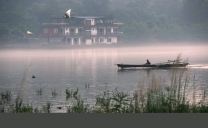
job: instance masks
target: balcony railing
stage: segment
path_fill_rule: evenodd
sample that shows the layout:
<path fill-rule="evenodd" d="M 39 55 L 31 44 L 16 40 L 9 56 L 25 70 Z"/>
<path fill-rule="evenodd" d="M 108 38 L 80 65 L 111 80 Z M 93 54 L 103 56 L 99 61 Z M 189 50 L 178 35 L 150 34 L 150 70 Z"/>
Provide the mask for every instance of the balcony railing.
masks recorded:
<path fill-rule="evenodd" d="M 109 35 L 114 36 L 124 35 L 123 34 L 123 32 L 119 32 L 109 33 L 104 33 L 100 32 L 102 33 L 98 32 L 97 34 L 93 33 L 93 34 L 90 32 L 84 32 L 80 33 L 65 33 L 67 34 L 63 33 L 60 33 L 60 36 L 106 36 L 104 35 L 111 36 Z"/>
<path fill-rule="evenodd" d="M 95 25 L 80 23 L 42 23 L 42 26 L 82 26 L 87 27 L 94 26 L 98 25 L 96 26 L 107 26 L 105 25 L 109 26 L 113 25 L 114 26 L 121 26 L 124 24 L 122 23 L 95 23 Z"/>

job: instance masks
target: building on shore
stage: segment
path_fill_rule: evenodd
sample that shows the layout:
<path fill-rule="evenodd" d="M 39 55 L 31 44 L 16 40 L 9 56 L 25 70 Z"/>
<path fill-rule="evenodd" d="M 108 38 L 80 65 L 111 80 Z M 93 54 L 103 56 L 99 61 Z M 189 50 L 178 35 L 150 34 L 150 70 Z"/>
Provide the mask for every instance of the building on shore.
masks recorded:
<path fill-rule="evenodd" d="M 115 23 L 113 20 L 113 16 L 76 16 L 76 18 L 66 18 L 54 16 L 51 17 L 51 22 L 49 23 L 43 23 L 42 26 L 42 37 L 46 38 L 48 43 L 56 43 L 72 45 L 82 45 L 103 44 L 112 44 L 117 43 L 121 41 L 121 37 L 123 34 L 123 32 L 121 32 L 121 28 L 123 25 L 123 23 Z"/>

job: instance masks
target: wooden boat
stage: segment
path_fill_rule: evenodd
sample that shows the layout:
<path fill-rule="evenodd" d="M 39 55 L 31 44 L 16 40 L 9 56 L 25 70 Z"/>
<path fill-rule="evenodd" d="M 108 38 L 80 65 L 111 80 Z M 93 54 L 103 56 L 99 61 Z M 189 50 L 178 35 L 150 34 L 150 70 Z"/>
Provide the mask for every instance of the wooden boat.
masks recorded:
<path fill-rule="evenodd" d="M 124 68 L 136 68 L 138 67 L 143 68 L 175 68 L 182 67 L 186 67 L 189 63 L 184 62 L 184 63 L 179 61 L 173 60 L 175 61 L 168 60 L 168 62 L 153 64 L 116 64 L 119 68 L 123 69 Z"/>

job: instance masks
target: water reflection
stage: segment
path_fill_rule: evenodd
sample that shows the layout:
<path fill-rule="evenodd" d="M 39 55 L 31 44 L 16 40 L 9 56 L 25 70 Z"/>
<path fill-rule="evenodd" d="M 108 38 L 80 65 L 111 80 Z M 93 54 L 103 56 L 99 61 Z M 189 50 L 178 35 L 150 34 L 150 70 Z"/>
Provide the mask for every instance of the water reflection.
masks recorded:
<path fill-rule="evenodd" d="M 51 100 L 54 104 L 70 102 L 71 101 L 66 101 L 66 96 L 65 91 L 67 87 L 74 90 L 79 89 L 81 96 L 87 98 L 87 103 L 92 103 L 95 101 L 94 96 L 105 90 L 112 90 L 116 88 L 120 91 L 129 92 L 132 94 L 137 88 L 140 78 L 151 78 L 153 74 L 169 80 L 169 69 L 131 69 L 119 70 L 115 64 L 119 63 L 140 64 L 145 63 L 147 58 L 153 63 L 163 62 L 170 59 L 175 59 L 178 54 L 183 51 L 182 57 L 185 59 L 189 57 L 191 68 L 185 69 L 190 72 L 192 79 L 194 74 L 197 80 L 197 90 L 206 87 L 208 82 L 208 68 L 206 68 L 208 64 L 208 56 L 207 47 L 193 47 L 197 52 L 193 52 L 192 47 L 159 47 L 136 47 L 106 48 L 88 49 L 90 48 L 76 49 L 62 49 L 40 50 L 36 49 L 30 50 L 0 50 L 0 87 L 2 91 L 11 90 L 14 99 L 18 96 L 19 86 L 21 88 L 21 92 L 26 103 L 29 102 L 33 102 L 33 105 L 42 105 Z M 36 95 L 36 91 L 42 88 L 42 93 L 41 97 Z M 195 68 L 194 65 L 206 65 L 200 70 L 199 68 Z M 52 97 L 52 93 L 55 89 L 58 94 L 56 97 Z M 21 82 L 25 77 L 24 86 L 21 87 Z M 86 83 L 91 85 L 89 88 L 84 87 Z M 36 75 L 36 79 L 32 79 L 32 75 Z M 201 91 L 197 91 L 197 93 L 202 93 Z M 27 66 L 29 62 L 31 66 Z M 188 90 L 191 92 L 191 88 Z M 27 72 L 25 76 L 25 72 Z"/>

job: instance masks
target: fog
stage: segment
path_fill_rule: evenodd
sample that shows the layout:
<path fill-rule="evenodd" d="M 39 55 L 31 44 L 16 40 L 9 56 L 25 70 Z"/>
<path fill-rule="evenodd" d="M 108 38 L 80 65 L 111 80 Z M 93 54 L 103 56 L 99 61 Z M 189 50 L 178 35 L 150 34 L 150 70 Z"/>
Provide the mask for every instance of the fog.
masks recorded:
<path fill-rule="evenodd" d="M 208 0 L 131 0 L 127 1 L 123 0 L 18 0 L 0 0 L 0 7 L 0 90 L 4 92 L 8 90 L 12 92 L 12 99 L 16 98 L 23 99 L 24 103 L 33 104 L 35 107 L 44 105 L 48 101 L 53 102 L 54 106 L 64 103 L 68 103 L 65 92 L 67 88 L 75 90 L 79 87 L 79 92 L 82 97 L 86 98 L 87 103 L 91 104 L 95 103 L 95 95 L 99 94 L 105 90 L 114 90 L 115 88 L 123 92 L 128 92 L 132 95 L 138 88 L 142 78 L 148 83 L 154 76 L 160 77 L 170 84 L 171 69 L 145 68 L 121 70 L 116 64 L 145 64 L 147 59 L 153 64 L 166 62 L 169 60 L 174 60 L 181 54 L 182 63 L 188 61 L 189 65 L 183 70 L 189 79 L 189 85 L 196 85 L 196 94 L 198 102 L 203 91 L 206 90 L 208 81 Z M 99 42 L 89 45 L 85 41 L 85 44 L 73 44 L 68 40 L 70 36 L 64 35 L 57 35 L 63 39 L 50 41 L 51 35 L 44 36 L 43 28 L 44 24 L 57 23 L 61 23 L 69 25 L 76 24 L 76 20 L 62 18 L 68 9 L 72 9 L 71 16 L 107 16 L 112 18 L 111 24 L 122 26 L 117 31 L 119 35 L 118 42 L 108 43 L 107 36 L 103 37 L 107 42 L 103 43 Z M 41 88 L 44 90 L 42 97 L 38 96 L 36 92 Z M 58 91 L 58 96 L 54 98 L 51 94 L 52 91 Z M 83 29 L 85 32 L 89 30 L 87 24 Z M 188 88 L 187 93 L 192 93 L 193 88 Z M 115 30 L 112 26 L 110 34 Z M 81 38 L 88 38 L 86 37 L 80 37 L 78 42 L 80 43 Z M 90 87 L 86 88 L 87 83 Z"/>
<path fill-rule="evenodd" d="M 45 47 L 41 48 L 41 46 L 37 48 L 30 48 L 18 49 L 20 48 L 4 49 L 0 50 L 0 57 L 3 58 L 32 58 L 53 57 L 62 57 L 66 56 L 70 54 L 74 55 L 74 60 L 77 57 L 95 54 L 99 53 L 104 54 L 108 56 L 121 56 L 128 60 L 125 62 L 115 62 L 118 63 L 136 63 L 144 61 L 147 59 L 149 59 L 156 63 L 169 60 L 170 59 L 174 60 L 180 52 L 183 56 L 183 60 L 189 59 L 189 61 L 196 60 L 198 60 L 200 64 L 207 61 L 206 57 L 204 60 L 199 60 L 201 59 L 197 57 L 199 56 L 207 56 L 208 54 L 208 45 L 204 44 L 193 45 L 179 44 L 175 45 L 171 44 L 167 45 L 161 44 L 153 45 L 122 45 L 116 44 L 118 45 L 105 45 L 99 46 L 101 45 L 91 46 L 73 46 L 67 47 L 63 46 L 58 48 L 56 46 L 50 47 Z"/>
<path fill-rule="evenodd" d="M 181 53 L 182 62 L 183 61 L 188 59 L 189 64 L 186 71 L 190 78 L 190 84 L 192 83 L 194 76 L 196 80 L 197 95 L 201 95 L 201 89 L 207 87 L 208 77 L 207 78 L 208 64 L 208 56 L 207 45 L 194 45 L 190 46 L 184 45 L 147 45 L 133 45 L 129 46 L 125 45 L 105 45 L 101 47 L 99 46 L 94 47 L 92 46 L 85 46 L 65 48 L 57 48 L 27 49 L 29 48 L 21 49 L 0 49 L 0 87 L 2 91 L 11 90 L 13 98 L 23 98 L 25 103 L 33 104 L 33 106 L 37 106 L 44 105 L 48 100 L 52 101 L 55 106 L 61 102 L 65 102 L 65 89 L 67 88 L 75 90 L 79 87 L 79 92 L 81 96 L 87 98 L 87 103 L 92 104 L 94 103 L 94 96 L 105 90 L 112 90 L 116 88 L 120 91 L 127 92 L 132 95 L 137 88 L 141 78 L 147 79 L 147 83 L 154 75 L 164 78 L 168 84 L 171 73 L 171 70 L 165 69 L 135 69 L 119 70 L 116 64 L 142 64 L 146 63 L 146 59 L 149 59 L 152 64 L 156 63 L 165 62 L 168 60 L 174 60 Z M 36 96 L 36 91 L 42 87 L 44 93 L 43 93 L 42 97 Z M 53 98 L 51 94 L 54 89 L 60 94 L 57 97 Z M 84 85 L 90 83 L 90 88 L 86 89 Z M 36 78 L 31 78 L 34 74 Z M 188 88 L 188 93 L 191 92 Z"/>

